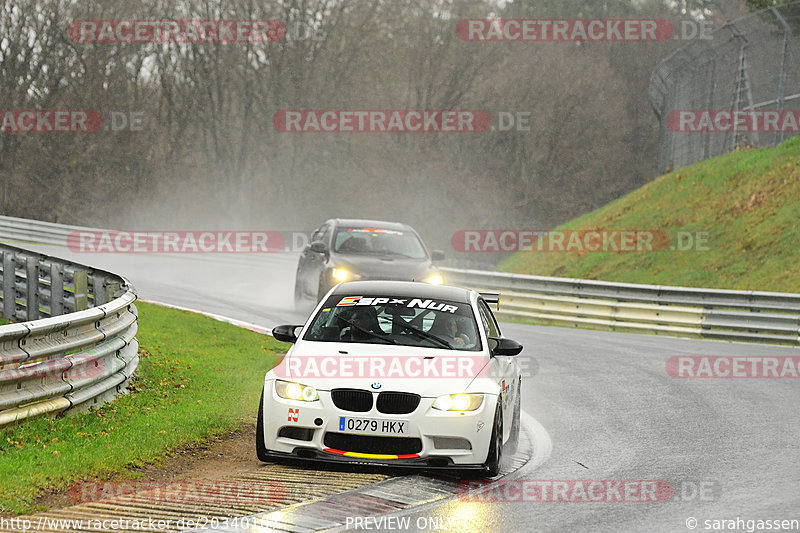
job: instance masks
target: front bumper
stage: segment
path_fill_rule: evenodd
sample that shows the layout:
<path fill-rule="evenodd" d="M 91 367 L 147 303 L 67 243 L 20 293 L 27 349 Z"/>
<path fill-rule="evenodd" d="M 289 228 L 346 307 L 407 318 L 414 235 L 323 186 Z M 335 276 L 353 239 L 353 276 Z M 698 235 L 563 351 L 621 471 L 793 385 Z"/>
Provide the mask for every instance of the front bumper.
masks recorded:
<path fill-rule="evenodd" d="M 422 398 L 419 405 L 412 413 L 393 415 L 378 412 L 374 400 L 372 410 L 365 412 L 343 411 L 334 405 L 329 391 L 318 391 L 320 401 L 306 402 L 289 400 L 277 397 L 272 380 L 265 382 L 264 401 L 264 440 L 266 449 L 273 457 L 300 458 L 309 460 L 377 465 L 437 468 L 480 468 L 487 458 L 497 397 L 487 393 L 480 408 L 471 412 L 444 412 L 432 408 L 433 398 Z M 359 435 L 340 430 L 339 421 L 341 416 L 370 418 L 390 421 L 407 420 L 409 424 L 409 434 L 401 437 L 374 437 Z M 385 444 L 387 449 L 380 449 Z"/>
<path fill-rule="evenodd" d="M 457 464 L 447 458 L 394 459 L 394 460 L 352 457 L 323 452 L 303 447 L 299 447 L 290 453 L 267 450 L 267 456 L 277 459 L 308 461 L 318 463 L 351 465 L 367 467 L 381 467 L 409 469 L 440 470 L 444 471 L 453 470 L 465 470 L 484 471 L 484 464 Z"/>

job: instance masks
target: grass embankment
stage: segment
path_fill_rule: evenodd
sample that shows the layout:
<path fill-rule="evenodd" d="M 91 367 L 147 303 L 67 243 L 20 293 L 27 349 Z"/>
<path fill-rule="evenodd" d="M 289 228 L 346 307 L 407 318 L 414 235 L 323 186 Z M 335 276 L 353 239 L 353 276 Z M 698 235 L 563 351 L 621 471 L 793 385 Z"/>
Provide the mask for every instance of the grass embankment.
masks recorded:
<path fill-rule="evenodd" d="M 137 306 L 139 310 L 140 363 L 133 391 L 100 408 L 72 417 L 34 419 L 23 423 L 19 427 L 0 430 L 0 513 L 28 513 L 36 510 L 34 504 L 37 495 L 46 489 L 64 489 L 77 480 L 94 478 L 105 479 L 118 474 L 135 478 L 135 468 L 146 463 L 157 463 L 172 451 L 236 429 L 245 421 L 254 421 L 264 373 L 276 363 L 276 352 L 285 351 L 286 345 L 268 337 L 199 315 L 139 302 Z"/>
<path fill-rule="evenodd" d="M 500 263 L 499 270 L 519 273 L 625 282 L 763 291 L 800 292 L 800 186 L 800 138 L 794 138 L 777 147 L 770 149 L 745 149 L 687 167 L 663 176 L 602 208 L 569 222 L 557 229 L 628 229 L 661 230 L 674 237 L 678 232 L 709 232 L 709 242 L 700 249 L 618 253 L 520 252 Z"/>

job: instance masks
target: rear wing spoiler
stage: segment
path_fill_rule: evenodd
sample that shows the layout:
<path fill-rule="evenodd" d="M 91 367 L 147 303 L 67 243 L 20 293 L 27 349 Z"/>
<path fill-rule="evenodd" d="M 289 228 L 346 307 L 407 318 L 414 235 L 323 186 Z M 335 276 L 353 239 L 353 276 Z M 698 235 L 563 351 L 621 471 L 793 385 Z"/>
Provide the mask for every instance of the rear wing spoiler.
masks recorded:
<path fill-rule="evenodd" d="M 480 297 L 488 304 L 495 304 L 499 310 L 500 293 L 479 292 Z"/>

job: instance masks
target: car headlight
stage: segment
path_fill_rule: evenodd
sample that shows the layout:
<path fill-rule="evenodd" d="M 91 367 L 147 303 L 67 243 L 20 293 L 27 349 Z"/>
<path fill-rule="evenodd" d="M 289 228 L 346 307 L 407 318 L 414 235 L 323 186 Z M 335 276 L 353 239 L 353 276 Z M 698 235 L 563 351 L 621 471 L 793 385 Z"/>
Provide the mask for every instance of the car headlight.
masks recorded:
<path fill-rule="evenodd" d="M 309 402 L 318 401 L 319 397 L 316 390 L 312 387 L 293 382 L 289 382 L 280 380 L 275 380 L 275 388 L 276 392 L 281 398 L 299 401 L 304 401 Z"/>
<path fill-rule="evenodd" d="M 361 278 L 361 276 L 357 274 L 351 272 L 345 268 L 338 267 L 331 270 L 331 275 L 334 280 L 338 282 L 344 282 L 350 280 L 357 280 Z"/>
<path fill-rule="evenodd" d="M 434 285 L 443 285 L 444 283 L 444 278 L 442 274 L 438 273 L 431 275 L 424 279 L 425 282 Z"/>
<path fill-rule="evenodd" d="M 472 411 L 476 410 L 482 405 L 483 399 L 483 395 L 477 394 L 455 394 L 440 396 L 433 402 L 433 408 L 444 411 Z"/>

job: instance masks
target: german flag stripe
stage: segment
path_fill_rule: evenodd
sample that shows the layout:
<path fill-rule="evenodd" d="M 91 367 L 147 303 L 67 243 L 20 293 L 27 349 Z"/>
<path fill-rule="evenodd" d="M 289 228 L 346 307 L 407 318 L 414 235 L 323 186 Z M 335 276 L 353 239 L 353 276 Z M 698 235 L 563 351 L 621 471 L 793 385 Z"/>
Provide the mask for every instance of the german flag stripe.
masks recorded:
<path fill-rule="evenodd" d="M 421 457 L 417 454 L 374 454 L 355 452 L 350 452 L 327 448 L 322 451 L 339 455 L 358 458 L 381 459 L 411 459 Z"/>

